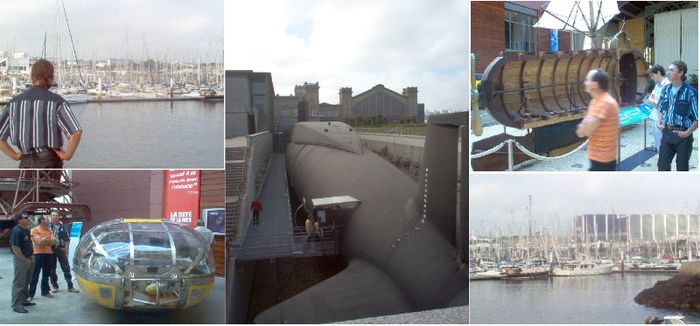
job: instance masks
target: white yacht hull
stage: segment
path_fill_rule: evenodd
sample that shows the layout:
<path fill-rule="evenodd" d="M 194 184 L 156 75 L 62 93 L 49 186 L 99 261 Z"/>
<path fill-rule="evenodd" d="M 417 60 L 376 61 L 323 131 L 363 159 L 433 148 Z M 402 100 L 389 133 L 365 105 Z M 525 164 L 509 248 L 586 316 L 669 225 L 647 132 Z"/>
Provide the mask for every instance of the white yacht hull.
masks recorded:
<path fill-rule="evenodd" d="M 554 276 L 578 276 L 597 275 L 608 274 L 612 273 L 612 269 L 614 265 L 610 264 L 599 265 L 597 264 L 582 264 L 573 268 L 565 268 L 567 267 L 556 269 L 552 272 Z"/>
<path fill-rule="evenodd" d="M 72 94 L 65 94 L 61 96 L 69 103 L 83 103 L 87 102 L 88 96 L 87 94 L 83 93 L 77 93 Z"/>

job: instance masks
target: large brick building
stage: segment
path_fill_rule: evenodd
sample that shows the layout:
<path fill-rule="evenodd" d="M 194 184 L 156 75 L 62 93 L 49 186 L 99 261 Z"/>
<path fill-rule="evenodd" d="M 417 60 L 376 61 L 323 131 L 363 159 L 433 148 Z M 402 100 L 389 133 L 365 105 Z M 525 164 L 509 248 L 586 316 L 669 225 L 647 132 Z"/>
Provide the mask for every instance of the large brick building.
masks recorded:
<path fill-rule="evenodd" d="M 341 119 L 349 117 L 361 117 L 366 118 L 381 115 L 387 118 L 388 122 L 398 122 L 402 120 L 413 119 L 424 121 L 424 104 L 417 102 L 418 89 L 414 87 L 405 87 L 401 94 L 387 88 L 383 85 L 379 84 L 366 91 L 354 96 L 352 88 L 343 86 L 339 91 L 339 104 L 319 103 L 318 93 L 319 89 L 319 83 L 305 83 L 295 86 L 295 94 L 287 96 L 275 96 L 274 109 L 276 120 L 280 117 L 297 117 L 297 104 L 303 100 L 307 103 L 308 112 L 313 116 L 335 119 Z"/>

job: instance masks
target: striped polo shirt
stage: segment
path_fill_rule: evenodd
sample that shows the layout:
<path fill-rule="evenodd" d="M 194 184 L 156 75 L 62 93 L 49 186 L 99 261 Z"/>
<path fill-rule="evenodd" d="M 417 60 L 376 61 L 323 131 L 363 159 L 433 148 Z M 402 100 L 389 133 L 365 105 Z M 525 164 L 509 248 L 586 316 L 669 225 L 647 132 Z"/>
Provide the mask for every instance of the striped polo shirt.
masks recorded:
<path fill-rule="evenodd" d="M 9 137 L 11 143 L 17 147 L 24 154 L 31 154 L 48 151 L 53 148 L 61 149 L 63 145 L 62 131 L 68 137 L 81 129 L 68 104 L 62 97 L 39 86 L 34 86 L 28 90 L 12 99 L 0 113 L 0 139 L 6 142 Z"/>
<path fill-rule="evenodd" d="M 698 120 L 698 102 L 697 91 L 684 81 L 674 96 L 672 89 L 673 85 L 669 83 L 662 90 L 658 105 L 659 112 L 663 114 L 663 125 L 681 126 L 687 128 L 691 126 L 694 121 Z"/>
<path fill-rule="evenodd" d="M 589 138 L 588 149 L 588 156 L 590 160 L 604 163 L 611 162 L 617 159 L 617 153 L 619 129 L 619 106 L 617 102 L 609 93 L 605 93 L 591 100 L 586 114 L 601 119 L 601 123 L 598 128 L 594 130 Z"/>

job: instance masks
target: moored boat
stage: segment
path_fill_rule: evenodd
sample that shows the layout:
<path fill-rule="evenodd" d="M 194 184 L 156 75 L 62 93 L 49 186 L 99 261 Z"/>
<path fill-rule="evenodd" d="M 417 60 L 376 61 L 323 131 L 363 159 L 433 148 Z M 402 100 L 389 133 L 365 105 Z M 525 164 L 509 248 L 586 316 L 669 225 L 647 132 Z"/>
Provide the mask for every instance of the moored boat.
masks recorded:
<path fill-rule="evenodd" d="M 545 277 L 549 276 L 549 272 L 546 268 L 542 267 L 526 267 L 517 266 L 513 267 L 505 268 L 504 273 L 506 274 L 505 278 L 528 278 Z"/>
<path fill-rule="evenodd" d="M 607 274 L 612 273 L 613 264 L 604 263 L 588 262 L 571 262 L 564 265 L 560 268 L 553 270 L 553 276 L 575 276 L 598 275 Z"/>
<path fill-rule="evenodd" d="M 470 281 L 471 280 L 489 280 L 500 279 L 506 277 L 506 274 L 497 270 L 489 270 L 482 272 L 478 272 L 469 276 Z"/>

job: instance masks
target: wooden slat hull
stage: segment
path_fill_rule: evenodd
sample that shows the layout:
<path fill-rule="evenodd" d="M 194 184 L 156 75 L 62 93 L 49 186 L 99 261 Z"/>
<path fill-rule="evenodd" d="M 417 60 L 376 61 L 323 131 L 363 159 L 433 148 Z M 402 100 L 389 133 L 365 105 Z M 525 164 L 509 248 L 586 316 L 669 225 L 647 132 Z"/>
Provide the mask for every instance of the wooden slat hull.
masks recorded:
<path fill-rule="evenodd" d="M 506 126 L 522 129 L 529 129 L 583 118 L 585 114 L 590 97 L 584 90 L 583 82 L 588 71 L 597 68 L 605 70 L 611 76 L 610 94 L 617 99 L 622 107 L 642 104 L 649 82 L 646 72 L 648 65 L 639 50 L 585 50 L 580 51 L 523 53 L 508 52 L 493 60 L 486 69 L 479 87 L 479 97 L 481 104 L 497 121 Z"/>

